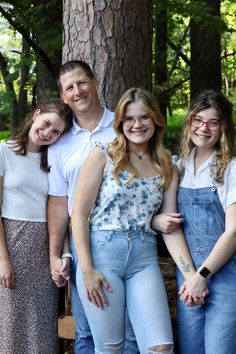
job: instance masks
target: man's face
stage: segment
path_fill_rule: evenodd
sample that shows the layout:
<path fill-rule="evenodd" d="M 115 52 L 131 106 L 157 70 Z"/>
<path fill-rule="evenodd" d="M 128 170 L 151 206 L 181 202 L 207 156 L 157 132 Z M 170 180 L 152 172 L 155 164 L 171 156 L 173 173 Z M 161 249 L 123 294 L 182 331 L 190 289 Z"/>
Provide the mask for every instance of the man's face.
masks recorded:
<path fill-rule="evenodd" d="M 90 79 L 85 73 L 82 68 L 78 67 L 60 76 L 61 88 L 60 94 L 64 102 L 68 104 L 75 114 L 83 113 L 91 109 L 98 102 L 99 102 L 98 98 L 97 89 L 97 83 L 96 79 Z"/>

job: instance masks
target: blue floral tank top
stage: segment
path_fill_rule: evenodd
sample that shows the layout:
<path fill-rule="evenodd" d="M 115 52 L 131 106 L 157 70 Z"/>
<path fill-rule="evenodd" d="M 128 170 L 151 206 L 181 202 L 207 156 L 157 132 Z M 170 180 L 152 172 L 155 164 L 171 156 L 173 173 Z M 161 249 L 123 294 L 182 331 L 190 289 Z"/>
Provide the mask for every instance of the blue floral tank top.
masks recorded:
<path fill-rule="evenodd" d="M 112 160 L 108 154 L 108 150 L 107 146 L 100 143 L 96 143 L 102 150 L 108 162 L 104 171 L 103 178 L 99 191 L 95 205 L 91 213 L 89 221 L 90 227 L 93 230 L 105 230 L 129 232 L 137 232 L 142 231 L 154 234 L 156 233 L 151 228 L 151 220 L 153 215 L 158 213 L 163 197 L 163 189 L 157 187 L 160 182 L 161 176 L 133 178 L 128 184 L 127 181 L 130 177 L 130 172 L 123 170 L 119 173 L 120 184 L 117 184 L 112 174 L 113 168 L 113 164 Z"/>

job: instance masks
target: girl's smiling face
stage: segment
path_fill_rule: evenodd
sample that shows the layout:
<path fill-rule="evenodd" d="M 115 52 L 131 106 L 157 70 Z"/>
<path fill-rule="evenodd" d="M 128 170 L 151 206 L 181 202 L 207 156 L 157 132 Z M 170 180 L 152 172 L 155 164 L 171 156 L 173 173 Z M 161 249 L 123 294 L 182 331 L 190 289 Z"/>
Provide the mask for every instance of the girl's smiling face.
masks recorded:
<path fill-rule="evenodd" d="M 221 123 L 217 113 L 217 110 L 213 108 L 210 108 L 200 111 L 192 117 L 191 116 L 189 124 L 190 126 L 190 137 L 192 141 L 197 148 L 205 149 L 213 151 L 221 136 Z"/>
<path fill-rule="evenodd" d="M 40 113 L 40 110 L 36 110 L 33 116 L 33 123 L 30 129 L 28 143 L 29 151 L 40 150 L 40 147 L 46 145 L 50 145 L 57 141 L 58 139 L 64 131 L 66 127 L 66 123 L 56 112 Z"/>
<path fill-rule="evenodd" d="M 143 109 L 139 103 L 135 102 L 130 102 L 132 103 L 127 104 L 125 114 L 123 125 L 123 131 L 125 135 L 129 142 L 137 144 L 147 144 L 153 135 L 155 130 L 155 126 L 152 117 Z"/>

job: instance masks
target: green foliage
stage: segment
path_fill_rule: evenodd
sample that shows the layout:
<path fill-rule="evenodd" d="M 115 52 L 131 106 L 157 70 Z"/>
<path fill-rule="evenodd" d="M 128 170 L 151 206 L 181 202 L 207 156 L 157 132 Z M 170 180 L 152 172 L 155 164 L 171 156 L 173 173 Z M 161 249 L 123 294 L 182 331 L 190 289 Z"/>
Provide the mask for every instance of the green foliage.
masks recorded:
<path fill-rule="evenodd" d="M 158 88 L 154 81 L 153 93 L 161 90 L 165 90 L 177 85 L 185 80 L 189 79 L 189 64 L 179 55 L 178 50 L 182 52 L 188 60 L 190 60 L 189 25 L 190 20 L 200 24 L 202 28 L 206 27 L 214 32 L 220 32 L 222 40 L 222 53 L 225 57 L 222 61 L 223 92 L 227 94 L 232 102 L 236 103 L 235 76 L 236 78 L 236 55 L 228 55 L 236 50 L 235 16 L 236 10 L 236 5 L 235 0 L 221 0 L 221 16 L 215 16 L 203 0 L 153 0 L 154 22 L 157 11 L 163 10 L 167 10 L 168 22 L 168 40 L 174 44 L 177 49 L 173 49 L 168 43 L 168 55 L 167 59 L 168 71 L 168 81 Z M 53 66 L 60 65 L 61 59 L 58 54 L 57 50 L 61 48 L 62 36 L 62 19 L 61 15 L 62 1 L 53 0 L 43 1 L 35 0 L 31 1 L 27 0 L 15 0 L 13 1 L 5 1 L 1 4 L 11 16 L 12 20 L 23 27 L 30 37 L 51 59 Z M 31 49 L 27 55 L 22 55 L 22 37 L 16 30 L 12 28 L 4 18 L 0 16 L 1 53 L 5 55 L 8 63 L 9 77 L 14 83 L 15 92 L 19 92 L 19 81 L 21 68 L 25 65 L 30 65 L 30 78 L 24 86 L 30 94 L 28 96 L 30 101 L 32 97 L 31 93 L 36 81 L 37 75 L 36 59 L 35 52 Z M 175 112 L 168 127 L 168 136 L 171 137 L 178 133 L 178 126 L 172 129 L 172 124 L 175 120 L 177 109 L 189 106 L 189 80 L 170 91 L 171 109 Z M 5 93 L 6 89 L 4 84 L 0 76 L 0 117 L 2 121 L 6 120 L 9 115 L 12 96 Z M 153 44 L 153 52 L 155 47 Z"/>
<path fill-rule="evenodd" d="M 39 33 L 40 35 L 40 47 L 46 52 L 49 57 L 53 56 L 55 51 L 56 50 L 61 48 L 62 36 L 62 20 L 61 15 L 62 7 L 62 3 L 54 0 L 50 0 L 46 2 L 39 3 L 38 1 L 34 1 L 30 3 L 30 7 L 28 4 L 26 6 L 24 0 L 20 1 L 22 9 L 24 10 L 24 14 L 21 13 L 17 19 L 20 23 L 24 23 L 25 27 L 31 28 L 31 32 L 36 35 L 36 42 Z"/>
<path fill-rule="evenodd" d="M 54 79 L 54 71 L 61 63 L 62 29 L 62 1 L 50 0 L 41 2 L 37 0 L 30 1 L 26 0 L 10 0 L 0 4 L 1 8 L 1 12 L 6 13 L 9 19 L 4 18 L 4 15 L 0 17 L 0 25 L 1 47 L 0 51 L 8 64 L 7 69 L 9 73 L 7 77 L 13 84 L 16 96 L 19 100 L 18 92 L 22 84 L 21 78 L 24 77 L 24 88 L 27 92 L 28 105 L 36 101 L 35 92 L 46 92 L 43 86 L 43 90 L 35 91 L 36 81 L 40 75 L 43 76 L 44 70 L 38 70 L 37 64 L 42 61 L 48 64 L 47 68 L 52 77 L 52 82 Z M 9 119 L 12 101 L 9 95 L 4 94 L 10 88 L 3 81 L 0 72 L 0 117 L 1 121 Z M 22 35 L 28 40 L 28 47 L 31 40 L 30 49 L 25 46 L 26 40 L 23 45 Z M 48 80 L 45 85 L 50 85 L 50 80 Z M 46 57 L 39 57 L 44 53 Z M 25 52 L 22 51 L 25 47 Z M 26 106 L 24 101 L 24 107 Z"/>
<path fill-rule="evenodd" d="M 235 103 L 235 99 L 236 55 L 228 55 L 236 50 L 236 35 L 235 31 L 236 25 L 236 20 L 235 16 L 236 10 L 236 4 L 234 0 L 221 0 L 221 16 L 215 16 L 203 0 L 193 0 L 189 1 L 181 0 L 157 0 L 153 1 L 154 7 L 154 22 L 158 10 L 167 10 L 168 22 L 168 40 L 172 42 L 176 47 L 180 51 L 190 60 L 190 41 L 188 28 L 190 19 L 207 29 L 221 34 L 222 51 L 221 55 L 225 56 L 222 60 L 222 72 L 223 92 Z M 161 89 L 154 83 L 153 89 L 154 93 L 174 87 L 190 77 L 190 68 L 188 64 L 170 45 L 170 42 L 168 46 L 167 58 L 168 80 Z M 174 110 L 188 106 L 190 93 L 190 79 L 170 91 L 171 108 Z"/>
<path fill-rule="evenodd" d="M 178 156 L 178 151 L 180 142 L 181 134 L 185 119 L 186 114 L 186 110 L 182 109 L 176 109 L 171 117 L 169 114 L 167 117 L 167 125 L 166 134 L 164 138 L 164 144 L 172 153 L 173 154 L 177 154 Z"/>
<path fill-rule="evenodd" d="M 10 131 L 8 130 L 6 131 L 0 131 L 0 142 L 3 142 L 7 140 L 8 138 L 9 140 L 10 135 Z"/>
<path fill-rule="evenodd" d="M 190 3 L 190 15 L 192 20 L 203 28 L 207 28 L 209 32 L 210 31 L 215 32 L 222 33 L 228 30 L 228 26 L 223 17 L 215 15 L 205 2 L 201 0 L 191 0 Z"/>
<path fill-rule="evenodd" d="M 12 92 L 7 92 L 3 90 L 0 90 L 0 128 L 3 129 L 9 128 L 9 117 L 11 109 L 11 102 L 13 101 L 14 97 Z"/>
<path fill-rule="evenodd" d="M 222 16 L 228 24 L 228 31 L 224 33 L 221 38 L 222 46 L 222 51 L 225 56 L 229 54 L 234 52 L 234 54 L 227 57 L 223 58 L 222 63 L 222 72 L 223 84 L 224 92 L 228 95 L 231 100 L 233 104 L 236 104 L 236 92 L 235 88 L 236 78 L 236 35 L 235 28 L 236 24 L 235 23 L 236 3 L 233 1 L 225 0 L 221 8 Z"/>

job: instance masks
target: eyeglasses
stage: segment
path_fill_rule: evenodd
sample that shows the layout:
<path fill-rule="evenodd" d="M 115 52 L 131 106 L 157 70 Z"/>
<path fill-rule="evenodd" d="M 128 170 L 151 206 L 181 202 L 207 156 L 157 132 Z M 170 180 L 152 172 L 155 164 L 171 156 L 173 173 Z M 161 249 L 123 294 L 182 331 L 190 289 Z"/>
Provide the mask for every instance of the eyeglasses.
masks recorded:
<path fill-rule="evenodd" d="M 209 130 L 213 131 L 217 131 L 221 129 L 221 122 L 217 119 L 211 119 L 207 121 L 204 120 L 198 116 L 192 116 L 190 119 L 190 123 L 193 127 L 198 128 L 200 128 L 205 124 Z"/>
<path fill-rule="evenodd" d="M 133 126 L 138 120 L 139 124 L 145 125 L 149 124 L 151 117 L 149 114 L 146 114 L 141 116 L 134 118 L 136 117 L 130 116 L 125 116 L 123 122 L 124 125 L 128 127 L 129 127 Z"/>

